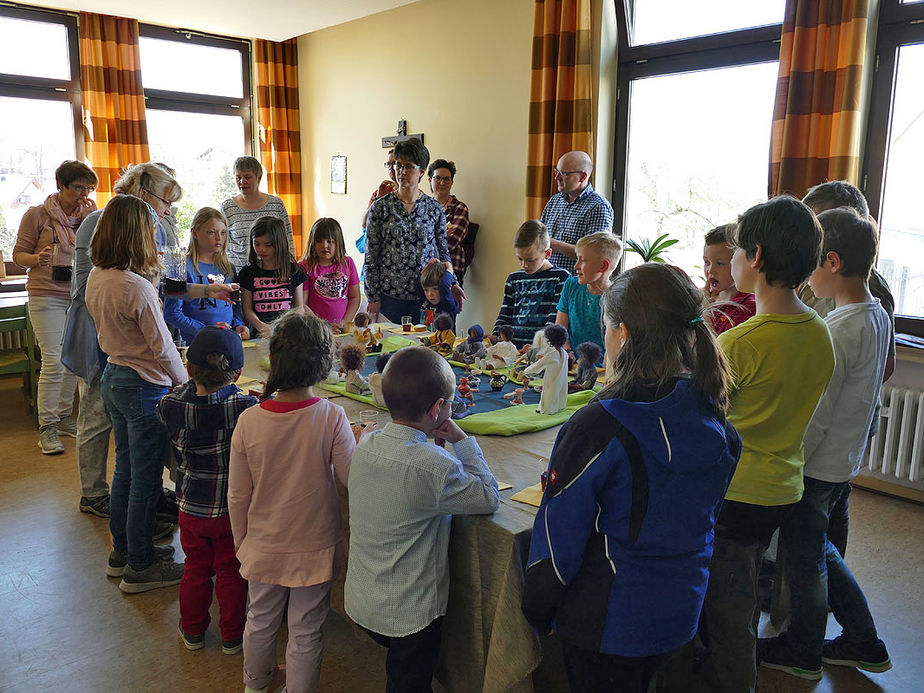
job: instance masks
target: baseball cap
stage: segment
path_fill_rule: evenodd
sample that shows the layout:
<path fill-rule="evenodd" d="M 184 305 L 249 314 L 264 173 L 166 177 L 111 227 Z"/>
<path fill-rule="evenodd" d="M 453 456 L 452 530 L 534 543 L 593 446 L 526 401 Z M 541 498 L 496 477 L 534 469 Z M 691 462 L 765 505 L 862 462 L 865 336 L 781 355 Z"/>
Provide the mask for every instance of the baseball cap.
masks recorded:
<path fill-rule="evenodd" d="M 235 331 L 215 326 L 206 326 L 199 330 L 188 349 L 186 354 L 188 362 L 200 367 L 231 371 L 240 370 L 244 364 L 243 348 L 240 336 Z M 207 354 L 218 353 L 226 357 L 229 365 L 225 369 L 218 368 L 207 361 Z"/>

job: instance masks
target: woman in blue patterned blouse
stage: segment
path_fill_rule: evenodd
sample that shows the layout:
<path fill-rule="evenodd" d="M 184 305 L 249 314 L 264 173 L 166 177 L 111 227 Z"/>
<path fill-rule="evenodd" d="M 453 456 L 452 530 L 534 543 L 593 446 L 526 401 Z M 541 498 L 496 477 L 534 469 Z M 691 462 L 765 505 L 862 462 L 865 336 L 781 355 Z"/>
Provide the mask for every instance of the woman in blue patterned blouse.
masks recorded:
<path fill-rule="evenodd" d="M 420 281 L 420 271 L 433 257 L 444 263 L 449 271 L 453 271 L 448 249 L 445 216 L 442 205 L 434 199 L 422 193 L 418 186 L 429 162 L 429 151 L 418 139 L 409 139 L 396 144 L 394 152 L 398 190 L 387 194 L 376 200 L 370 209 L 366 228 L 367 238 L 365 288 L 369 304 L 369 313 L 377 313 L 398 324 L 403 315 L 415 315 L 423 297 Z"/>

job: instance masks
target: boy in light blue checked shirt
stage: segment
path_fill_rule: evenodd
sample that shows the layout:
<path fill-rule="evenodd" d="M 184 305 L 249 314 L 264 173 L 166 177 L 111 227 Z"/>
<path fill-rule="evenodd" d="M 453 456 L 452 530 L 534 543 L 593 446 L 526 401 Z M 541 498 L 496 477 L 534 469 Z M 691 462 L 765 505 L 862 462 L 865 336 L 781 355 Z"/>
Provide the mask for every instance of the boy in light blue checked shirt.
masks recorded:
<path fill-rule="evenodd" d="M 383 396 L 393 422 L 361 439 L 353 455 L 349 482 L 350 522 L 350 548 L 345 590 L 345 611 L 378 643 L 390 649 L 386 657 L 387 691 L 428 691 L 439 652 L 441 622 L 446 612 L 449 586 L 448 547 L 452 514 L 493 514 L 499 503 L 497 483 L 475 439 L 466 435 L 449 416 L 456 380 L 448 363 L 431 350 L 421 347 L 407 347 L 395 353 L 383 372 Z"/>

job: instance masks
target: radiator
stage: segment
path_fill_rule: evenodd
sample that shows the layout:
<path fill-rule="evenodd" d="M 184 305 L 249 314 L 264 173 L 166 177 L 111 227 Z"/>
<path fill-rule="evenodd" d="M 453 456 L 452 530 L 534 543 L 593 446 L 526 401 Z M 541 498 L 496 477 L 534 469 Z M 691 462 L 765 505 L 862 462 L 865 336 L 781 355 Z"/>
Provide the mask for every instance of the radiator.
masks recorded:
<path fill-rule="evenodd" d="M 883 385 L 881 393 L 880 429 L 870 442 L 867 453 L 867 464 L 861 470 L 861 474 L 866 474 L 886 481 L 924 490 L 924 426 L 924 391 L 916 389 Z"/>

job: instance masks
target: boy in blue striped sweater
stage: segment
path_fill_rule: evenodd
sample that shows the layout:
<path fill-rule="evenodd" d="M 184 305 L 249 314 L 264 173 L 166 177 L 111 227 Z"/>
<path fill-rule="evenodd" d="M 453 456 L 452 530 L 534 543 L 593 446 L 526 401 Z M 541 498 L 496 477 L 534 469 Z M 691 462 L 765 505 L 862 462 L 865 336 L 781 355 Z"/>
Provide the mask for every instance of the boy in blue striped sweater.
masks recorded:
<path fill-rule="evenodd" d="M 514 241 L 514 248 L 522 269 L 511 273 L 506 280 L 502 305 L 493 329 L 493 334 L 497 335 L 501 326 L 508 325 L 514 330 L 513 341 L 518 348 L 531 343 L 536 332 L 551 323 L 555 323 L 558 302 L 564 282 L 570 275 L 568 271 L 552 265 L 549 259 L 551 255 L 550 238 L 546 225 L 537 220 L 528 220 L 518 229 Z"/>

